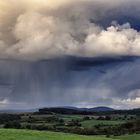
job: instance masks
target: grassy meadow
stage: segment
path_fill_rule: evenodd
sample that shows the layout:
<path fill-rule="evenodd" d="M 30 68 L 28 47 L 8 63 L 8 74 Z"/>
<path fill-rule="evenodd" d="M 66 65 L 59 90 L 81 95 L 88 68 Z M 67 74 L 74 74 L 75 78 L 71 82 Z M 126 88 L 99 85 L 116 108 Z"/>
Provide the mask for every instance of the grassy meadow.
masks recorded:
<path fill-rule="evenodd" d="M 138 140 L 140 139 L 140 135 L 138 134 L 130 135 L 126 135 L 118 137 L 107 138 L 103 136 L 85 136 L 73 134 L 60 133 L 56 132 L 42 131 L 28 130 L 24 130 L 8 129 L 0 129 L 0 140 Z"/>
<path fill-rule="evenodd" d="M 88 120 L 81 122 L 82 126 L 88 128 L 92 128 L 97 125 L 115 125 L 124 123 L 126 121 L 118 121 L 120 120 L 116 121 L 112 121 L 102 120 Z"/>
<path fill-rule="evenodd" d="M 140 140 L 140 134 L 135 134 L 133 135 L 128 135 L 120 136 L 116 139 L 125 140 Z"/>
<path fill-rule="evenodd" d="M 55 132 L 41 131 L 23 130 L 7 129 L 0 129 L 0 140 L 112 140 L 114 139 L 110 138 L 109 139 L 104 137 L 96 136 L 86 136 L 71 134 L 59 133 Z"/>

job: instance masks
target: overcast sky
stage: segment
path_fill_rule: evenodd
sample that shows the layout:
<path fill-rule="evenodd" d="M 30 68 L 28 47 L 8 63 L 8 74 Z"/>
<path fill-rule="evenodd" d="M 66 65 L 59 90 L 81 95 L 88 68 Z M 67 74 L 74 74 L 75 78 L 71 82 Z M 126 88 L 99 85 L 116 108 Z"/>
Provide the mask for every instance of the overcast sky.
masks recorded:
<path fill-rule="evenodd" d="M 4 0 L 0 0 L 0 108 L 3 109 L 10 108 L 14 109 L 23 108 L 34 108 L 43 106 L 71 106 L 84 107 L 107 106 L 121 109 L 124 108 L 136 108 L 140 106 L 140 80 L 139 76 L 140 66 L 140 15 L 139 0 L 56 0 Z"/>

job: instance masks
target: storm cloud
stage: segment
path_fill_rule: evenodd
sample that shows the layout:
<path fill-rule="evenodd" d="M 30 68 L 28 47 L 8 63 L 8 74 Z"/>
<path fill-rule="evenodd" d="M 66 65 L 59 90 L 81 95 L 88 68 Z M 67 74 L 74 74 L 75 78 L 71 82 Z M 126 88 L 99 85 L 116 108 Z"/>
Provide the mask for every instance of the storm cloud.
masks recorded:
<path fill-rule="evenodd" d="M 18 108 L 32 108 L 46 106 L 68 106 L 87 107 L 100 106 L 105 105 L 116 108 L 133 108 L 139 106 L 140 88 L 140 79 L 138 75 L 140 70 L 140 58 L 136 57 L 104 58 L 100 58 L 66 57 L 59 58 L 55 58 L 47 60 L 43 60 L 34 62 L 24 61 L 17 61 L 13 60 L 9 61 L 1 60 L 0 63 L 0 95 L 1 107 L 5 108 L 9 107 Z"/>
<path fill-rule="evenodd" d="M 41 106 L 67 106 L 90 107 L 101 105 L 105 105 L 116 108 L 132 108 L 140 106 L 140 78 L 138 77 L 140 69 L 140 15 L 139 0 L 110 0 L 28 0 L 0 0 L 0 108 L 33 108 Z"/>
<path fill-rule="evenodd" d="M 52 0 L 40 0 L 34 0 L 30 1 L 24 0 L 19 1 L 15 0 L 7 0 L 3 1 L 1 0 L 0 3 L 0 46 L 0 57 L 5 59 L 9 58 L 15 59 L 38 60 L 42 59 L 46 59 L 58 56 L 66 55 L 83 56 L 94 57 L 98 56 L 123 55 L 140 55 L 140 34 L 138 30 L 132 27 L 136 27 L 135 22 L 140 20 L 139 13 L 140 11 L 138 6 L 140 3 L 139 1 L 134 0 L 133 3 L 129 0 L 125 1 L 117 0 L 119 1 L 105 0 L 87 0 L 89 1 L 81 0 L 74 1 L 72 0 L 58 0 L 60 1 Z"/>

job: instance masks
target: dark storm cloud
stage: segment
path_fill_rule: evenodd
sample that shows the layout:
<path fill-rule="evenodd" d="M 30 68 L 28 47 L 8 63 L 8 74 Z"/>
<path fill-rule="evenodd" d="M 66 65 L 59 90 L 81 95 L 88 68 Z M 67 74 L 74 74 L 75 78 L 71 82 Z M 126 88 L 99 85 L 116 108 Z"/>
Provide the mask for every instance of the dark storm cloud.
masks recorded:
<path fill-rule="evenodd" d="M 0 28 L 0 104 L 3 108 L 7 108 L 11 107 L 16 108 L 32 108 L 40 106 L 61 106 L 65 105 L 72 106 L 77 106 L 90 107 L 100 105 L 106 105 L 121 108 L 124 106 L 127 108 L 132 107 L 137 107 L 140 103 L 140 80 L 139 76 L 140 66 L 140 23 L 140 15 L 139 0 L 76 0 L 78 1 L 70 0 L 41 0 L 30 0 L 32 1 L 24 0 L 19 1 L 15 0 L 0 0 Z"/>
<path fill-rule="evenodd" d="M 19 103 L 18 107 L 26 107 L 31 108 L 41 106 L 60 106 L 64 105 L 75 106 L 80 106 L 84 107 L 84 105 L 88 107 L 90 106 L 103 105 L 107 105 L 115 107 L 121 106 L 121 103 L 115 103 L 119 100 L 120 102 L 124 100 L 131 99 L 135 99 L 139 96 L 138 92 L 133 91 L 140 89 L 140 79 L 138 76 L 140 69 L 140 57 L 126 57 L 111 59 L 107 61 L 103 60 L 101 64 L 101 59 L 98 60 L 97 58 L 88 59 L 71 57 L 61 57 L 61 58 L 39 61 L 40 62 L 6 61 L 0 61 L 0 69 L 1 73 L 0 75 L 0 79 L 3 79 L 3 82 L 1 82 L 1 102 L 6 100 L 8 104 L 12 104 L 15 108 Z M 81 64 L 83 61 L 84 65 L 84 69 L 80 67 L 82 66 L 77 65 L 77 62 Z M 87 64 L 92 61 L 94 65 Z M 112 100 L 116 98 L 116 102 Z M 2 92 L 3 91 L 6 93 L 2 94 Z M 135 103 L 134 106 L 138 106 Z M 87 65 L 85 65 L 86 61 Z M 128 107 L 129 103 L 126 107 Z"/>

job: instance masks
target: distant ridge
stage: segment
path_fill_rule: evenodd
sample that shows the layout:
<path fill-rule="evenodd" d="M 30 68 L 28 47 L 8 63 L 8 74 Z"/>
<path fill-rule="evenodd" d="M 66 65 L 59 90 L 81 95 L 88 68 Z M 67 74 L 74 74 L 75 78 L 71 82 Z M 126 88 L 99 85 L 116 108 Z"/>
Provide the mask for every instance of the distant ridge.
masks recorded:
<path fill-rule="evenodd" d="M 91 108 L 81 108 L 69 106 L 61 106 L 57 107 L 48 107 L 51 109 L 52 108 L 53 109 L 57 108 L 58 109 L 64 109 L 62 108 L 66 109 L 70 109 L 80 111 L 92 112 L 96 112 L 100 111 L 98 112 L 103 111 L 114 111 L 115 109 L 108 107 L 102 106 Z"/>
<path fill-rule="evenodd" d="M 61 107 L 63 108 L 72 109 L 80 111 L 94 112 L 99 111 L 112 111 L 116 109 L 114 109 L 109 107 L 101 106 L 100 107 L 88 108 L 83 108 L 69 107 Z"/>
<path fill-rule="evenodd" d="M 97 107 L 88 109 L 91 111 L 112 111 L 116 109 L 114 109 L 109 107 L 105 107 L 104 106 L 100 107 Z"/>

